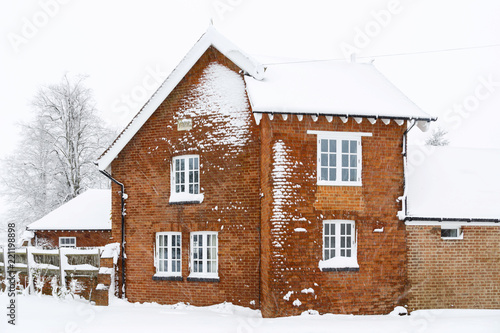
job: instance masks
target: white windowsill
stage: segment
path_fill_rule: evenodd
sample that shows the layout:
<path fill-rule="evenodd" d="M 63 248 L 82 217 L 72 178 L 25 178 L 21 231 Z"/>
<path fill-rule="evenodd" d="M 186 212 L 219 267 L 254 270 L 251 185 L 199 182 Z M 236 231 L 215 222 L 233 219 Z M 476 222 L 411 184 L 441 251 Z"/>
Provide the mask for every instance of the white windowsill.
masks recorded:
<path fill-rule="evenodd" d="M 164 273 L 160 272 L 159 274 L 158 272 L 153 275 L 155 277 L 182 277 L 181 273 Z"/>
<path fill-rule="evenodd" d="M 332 182 L 322 181 L 318 181 L 317 184 L 319 186 L 350 186 L 361 187 L 363 183 L 359 182 Z"/>
<path fill-rule="evenodd" d="M 170 200 L 169 198 L 169 203 L 174 203 L 191 202 L 202 203 L 204 199 L 204 195 L 203 193 L 199 194 L 177 193 L 171 193 Z"/>

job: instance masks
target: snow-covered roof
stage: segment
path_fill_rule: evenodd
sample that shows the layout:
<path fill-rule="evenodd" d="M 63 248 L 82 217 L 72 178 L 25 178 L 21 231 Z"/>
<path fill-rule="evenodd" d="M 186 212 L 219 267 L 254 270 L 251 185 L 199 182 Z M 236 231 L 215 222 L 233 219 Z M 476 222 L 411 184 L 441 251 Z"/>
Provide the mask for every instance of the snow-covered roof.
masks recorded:
<path fill-rule="evenodd" d="M 32 231 L 37 230 L 111 230 L 111 190 L 107 189 L 91 189 L 64 204 L 37 221 L 28 225 L 27 229 Z"/>
<path fill-rule="evenodd" d="M 358 63 L 350 63 L 343 61 L 303 61 L 287 63 L 266 65 L 264 80 L 256 80 L 250 77 L 246 77 L 247 90 L 253 112 L 324 115 L 399 119 L 434 120 L 431 116 L 424 112 L 411 101 L 398 89 L 385 78 L 372 64 Z"/>
<path fill-rule="evenodd" d="M 265 68 L 218 32 L 211 24 L 205 33 L 196 43 L 148 101 L 122 132 L 115 141 L 104 153 L 99 159 L 97 163 L 100 170 L 106 170 L 114 159 L 167 97 L 195 64 L 211 45 L 234 63 L 241 69 L 256 80 L 262 80 Z"/>
<path fill-rule="evenodd" d="M 257 122 L 259 122 L 263 113 L 309 114 L 313 116 L 319 115 L 362 118 L 367 116 L 372 123 L 380 117 L 386 124 L 393 118 L 400 126 L 406 118 L 417 120 L 417 125 L 425 131 L 429 121 L 436 120 L 420 109 L 370 64 L 350 63 L 335 61 L 313 61 L 277 63 L 264 66 L 241 50 L 210 26 L 208 30 L 197 42 L 154 94 L 111 145 L 97 161 L 99 170 L 107 170 L 114 159 L 179 83 L 209 47 L 213 46 L 245 72 L 246 90 Z"/>
<path fill-rule="evenodd" d="M 441 147 L 430 147 L 408 146 L 409 157 L 414 156 L 414 163 L 409 158 L 408 182 L 407 186 L 408 204 L 408 212 L 407 217 L 426 218 L 459 219 L 491 219 L 496 220 L 500 219 L 500 175 L 498 171 L 500 164 L 500 149 L 486 149 L 460 148 L 447 146 Z"/>

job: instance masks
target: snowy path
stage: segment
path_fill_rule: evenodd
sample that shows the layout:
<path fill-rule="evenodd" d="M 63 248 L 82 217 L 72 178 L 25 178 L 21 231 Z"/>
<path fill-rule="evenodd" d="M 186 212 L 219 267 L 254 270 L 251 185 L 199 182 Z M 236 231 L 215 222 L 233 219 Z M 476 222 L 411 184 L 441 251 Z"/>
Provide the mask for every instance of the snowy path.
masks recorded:
<path fill-rule="evenodd" d="M 418 311 L 409 316 L 402 317 L 389 315 L 379 316 L 312 315 L 272 319 L 262 319 L 259 311 L 228 304 L 223 304 L 207 307 L 197 307 L 182 305 L 132 304 L 116 299 L 110 307 L 95 307 L 82 300 L 58 300 L 48 296 L 18 296 L 17 301 L 17 323 L 15 327 L 7 324 L 6 307 L 8 300 L 6 294 L 0 294 L 0 305 L 4 312 L 0 324 L 0 332 L 24 332 L 51 333 L 90 332 L 94 333 L 105 332 L 141 333 L 154 331 L 173 332 L 180 328 L 184 332 L 252 332 L 259 333 L 284 332 L 288 333 L 319 332 L 382 332 L 386 333 L 435 332 L 487 332 L 496 333 L 500 332 L 500 310 L 444 310 Z"/>

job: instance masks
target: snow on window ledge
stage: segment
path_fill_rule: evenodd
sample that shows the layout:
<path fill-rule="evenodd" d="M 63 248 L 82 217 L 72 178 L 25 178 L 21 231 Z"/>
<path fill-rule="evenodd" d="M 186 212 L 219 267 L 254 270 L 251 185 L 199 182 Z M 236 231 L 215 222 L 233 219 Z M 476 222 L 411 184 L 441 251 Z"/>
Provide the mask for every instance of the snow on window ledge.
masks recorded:
<path fill-rule="evenodd" d="M 319 267 L 321 271 L 359 271 L 359 267 L 356 256 L 352 257 L 337 257 L 326 260 L 319 261 Z"/>
<path fill-rule="evenodd" d="M 198 194 L 178 193 L 171 193 L 170 199 L 169 200 L 169 204 L 176 204 L 195 203 L 202 203 L 204 199 L 204 194 Z"/>

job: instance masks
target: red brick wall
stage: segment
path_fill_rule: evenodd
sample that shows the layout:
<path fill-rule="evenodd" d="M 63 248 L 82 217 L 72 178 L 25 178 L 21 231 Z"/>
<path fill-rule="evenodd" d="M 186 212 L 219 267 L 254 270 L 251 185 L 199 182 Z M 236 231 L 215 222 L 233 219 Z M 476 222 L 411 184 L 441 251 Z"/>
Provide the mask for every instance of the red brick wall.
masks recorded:
<path fill-rule="evenodd" d="M 330 124 L 323 116 L 314 123 L 310 117 L 304 117 L 301 123 L 295 116 L 284 120 L 278 115 L 271 122 L 266 115 L 261 122 L 262 138 L 262 209 L 262 279 L 261 308 L 264 316 L 296 315 L 308 309 L 313 309 L 322 312 L 365 314 L 390 312 L 396 305 L 405 304 L 405 288 L 407 284 L 405 231 L 404 224 L 395 217 L 400 208 L 397 198 L 403 193 L 403 176 L 402 139 L 405 126 L 399 126 L 393 122 L 385 126 L 380 120 L 373 125 L 366 120 L 358 125 L 351 117 L 345 124 L 336 116 Z M 373 133 L 372 137 L 362 137 L 362 187 L 320 187 L 316 185 L 317 135 L 307 134 L 307 130 L 362 132 Z M 322 272 L 317 265 L 322 258 L 322 222 L 327 219 L 348 219 L 356 221 L 359 272 Z M 285 153 L 287 176 L 278 183 L 273 178 L 273 169 L 276 163 L 274 148 L 278 144 Z M 287 198 L 279 205 L 272 201 L 277 184 Z M 314 294 L 301 293 L 302 289 L 313 288 Z M 373 233 L 374 229 L 383 227 L 384 233 Z M 288 301 L 282 298 L 289 292 L 293 292 Z M 308 232 L 296 232 L 294 228 L 305 228 Z M 297 299 L 302 303 L 299 307 L 291 305 Z"/>
<path fill-rule="evenodd" d="M 408 247 L 408 274 L 411 287 L 409 305 L 409 310 L 436 308 L 483 308 L 487 309 L 500 308 L 500 230 L 498 226 L 487 227 L 483 226 L 479 227 L 463 226 L 463 240 L 445 240 L 441 239 L 439 226 L 420 226 L 408 225 L 407 229 Z"/>
<path fill-rule="evenodd" d="M 103 246 L 110 243 L 111 231 L 62 231 L 58 230 L 56 231 L 36 231 L 35 233 L 39 243 L 45 240 L 51 244 L 55 247 L 59 247 L 59 237 L 76 237 L 76 247 L 94 247 Z M 31 241 L 35 243 L 35 240 Z"/>
<path fill-rule="evenodd" d="M 185 116 L 185 109 L 193 106 L 200 100 L 199 87 L 204 85 L 203 71 L 215 63 L 230 68 L 243 85 L 243 78 L 237 67 L 211 47 L 203 56 L 122 151 L 112 164 L 112 176 L 124 183 L 128 197 L 126 201 L 126 294 L 130 301 L 167 303 L 188 302 L 194 305 L 207 305 L 226 301 L 245 306 L 259 305 L 259 285 L 260 165 L 260 150 L 259 130 L 253 119 L 248 106 L 238 111 L 241 122 L 236 128 L 228 115 L 223 113 L 216 97 L 204 99 L 208 107 L 194 116 Z M 172 157 L 197 153 L 200 157 L 200 180 L 204 201 L 200 204 L 170 205 L 170 164 Z M 200 282 L 186 281 L 189 274 L 189 239 L 191 231 L 218 231 L 219 282 Z M 154 259 L 155 232 L 182 231 L 182 281 L 156 281 L 152 279 L 155 272 Z M 113 184 L 113 241 L 121 241 L 119 188 Z M 177 131 L 177 119 L 191 118 L 194 126 L 190 131 Z M 230 133 L 236 133 L 239 141 L 235 143 L 225 140 Z M 241 95 L 246 96 L 242 84 Z"/>

